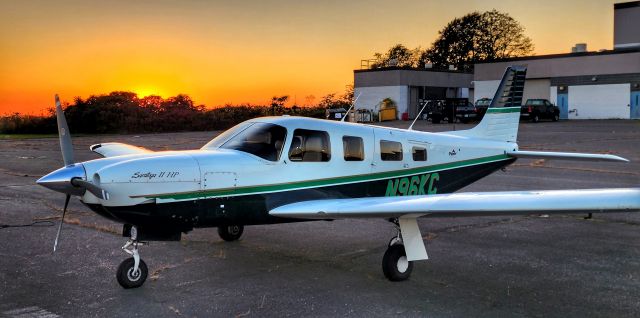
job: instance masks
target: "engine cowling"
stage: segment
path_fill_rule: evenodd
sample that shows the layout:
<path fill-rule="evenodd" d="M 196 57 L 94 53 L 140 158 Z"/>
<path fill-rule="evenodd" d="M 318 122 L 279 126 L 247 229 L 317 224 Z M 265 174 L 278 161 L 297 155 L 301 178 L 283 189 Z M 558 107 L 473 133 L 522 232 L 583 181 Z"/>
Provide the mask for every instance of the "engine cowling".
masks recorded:
<path fill-rule="evenodd" d="M 201 180 L 198 162 L 189 155 L 183 154 L 174 154 L 155 157 L 140 158 L 119 162 L 102 168 L 87 177 L 91 182 L 104 188 L 111 194 L 111 198 L 101 203 L 106 206 L 126 206 L 153 201 L 156 197 L 164 194 L 185 193 L 199 191 Z"/>

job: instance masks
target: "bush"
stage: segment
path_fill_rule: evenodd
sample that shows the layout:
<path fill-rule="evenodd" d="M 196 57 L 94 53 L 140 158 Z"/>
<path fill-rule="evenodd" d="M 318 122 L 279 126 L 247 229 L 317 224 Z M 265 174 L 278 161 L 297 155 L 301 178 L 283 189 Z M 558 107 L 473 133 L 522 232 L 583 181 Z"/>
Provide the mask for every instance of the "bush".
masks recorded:
<path fill-rule="evenodd" d="M 149 96 L 142 98 L 131 92 L 113 92 L 106 95 L 97 95 L 91 96 L 84 100 L 78 97 L 74 99 L 74 103 L 65 105 L 64 110 L 67 121 L 72 133 L 96 134 L 107 133 L 141 133 L 220 130 L 229 128 L 243 121 L 257 117 L 288 114 L 293 115 L 320 118 L 324 117 L 325 107 L 317 106 L 301 107 L 297 106 L 289 107 L 284 107 L 287 96 L 274 97 L 274 101 L 280 103 L 275 105 L 226 105 L 218 108 L 208 109 L 203 105 L 196 105 L 188 95 L 179 95 L 165 99 L 159 96 Z M 18 113 L 6 116 L 0 117 L 0 133 L 9 134 L 41 134 L 57 132 L 57 123 L 54 109 L 50 109 L 49 115 L 45 116 L 22 115 Z"/>

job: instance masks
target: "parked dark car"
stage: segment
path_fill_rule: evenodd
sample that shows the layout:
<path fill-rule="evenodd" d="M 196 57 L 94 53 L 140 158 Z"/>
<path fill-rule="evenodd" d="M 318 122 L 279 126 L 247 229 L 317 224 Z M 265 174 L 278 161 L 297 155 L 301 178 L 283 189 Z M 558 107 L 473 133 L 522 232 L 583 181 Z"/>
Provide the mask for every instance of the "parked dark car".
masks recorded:
<path fill-rule="evenodd" d="M 550 119 L 553 121 L 558 121 L 560 112 L 558 107 L 554 105 L 546 99 L 528 99 L 525 104 L 521 108 L 521 119 L 530 120 L 533 122 L 537 122 L 542 119 Z"/>
<path fill-rule="evenodd" d="M 483 117 L 489 105 L 491 100 L 489 98 L 487 104 L 484 99 L 482 99 L 477 101 L 476 106 L 467 100 L 465 99 L 459 101 L 456 107 L 456 118 L 463 123 L 467 123 L 471 121 L 476 120 L 480 121 Z"/>
<path fill-rule="evenodd" d="M 492 101 L 492 99 L 488 98 L 482 98 L 476 101 L 475 106 L 478 110 L 479 114 L 481 114 L 479 118 L 480 119 L 483 117 L 486 112 Z"/>
<path fill-rule="evenodd" d="M 455 115 L 453 107 L 448 107 L 444 100 L 430 100 L 425 111 L 426 115 L 427 113 L 427 118 L 431 120 L 435 124 L 439 123 L 444 120 L 451 122 Z"/>
<path fill-rule="evenodd" d="M 431 103 L 425 111 L 428 115 L 428 118 L 431 119 L 432 123 L 436 124 L 442 121 L 446 121 L 450 123 L 454 122 L 457 116 L 456 117 L 457 108 L 460 107 L 467 106 L 469 103 L 467 98 L 448 98 L 444 100 L 438 100 Z"/>

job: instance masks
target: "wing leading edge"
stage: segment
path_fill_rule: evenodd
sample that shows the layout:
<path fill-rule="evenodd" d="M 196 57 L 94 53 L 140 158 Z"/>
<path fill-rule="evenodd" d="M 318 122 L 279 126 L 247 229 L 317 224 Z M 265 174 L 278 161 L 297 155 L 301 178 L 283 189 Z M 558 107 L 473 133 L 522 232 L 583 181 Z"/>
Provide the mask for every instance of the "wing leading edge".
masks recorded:
<path fill-rule="evenodd" d="M 372 218 L 372 217 L 389 218 L 433 216 L 471 216 L 546 213 L 625 212 L 640 211 L 640 188 L 620 188 L 615 189 L 556 190 L 534 191 L 487 192 L 478 192 L 443 194 L 424 196 L 408 196 L 319 200 L 300 202 L 281 206 L 270 211 L 272 216 L 307 219 Z"/>

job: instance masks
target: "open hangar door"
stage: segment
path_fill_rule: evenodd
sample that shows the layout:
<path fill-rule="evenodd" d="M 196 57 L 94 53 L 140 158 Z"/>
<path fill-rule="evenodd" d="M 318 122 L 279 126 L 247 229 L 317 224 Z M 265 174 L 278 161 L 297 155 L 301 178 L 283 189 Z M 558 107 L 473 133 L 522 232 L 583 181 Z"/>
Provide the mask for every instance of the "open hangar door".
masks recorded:
<path fill-rule="evenodd" d="M 628 119 L 630 112 L 629 108 L 630 84 L 605 84 L 601 85 L 588 85 L 570 86 L 568 89 L 568 107 L 569 111 L 568 118 L 571 119 Z"/>

